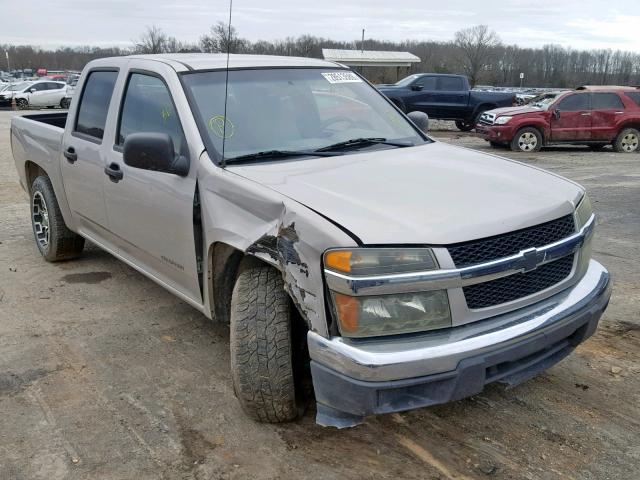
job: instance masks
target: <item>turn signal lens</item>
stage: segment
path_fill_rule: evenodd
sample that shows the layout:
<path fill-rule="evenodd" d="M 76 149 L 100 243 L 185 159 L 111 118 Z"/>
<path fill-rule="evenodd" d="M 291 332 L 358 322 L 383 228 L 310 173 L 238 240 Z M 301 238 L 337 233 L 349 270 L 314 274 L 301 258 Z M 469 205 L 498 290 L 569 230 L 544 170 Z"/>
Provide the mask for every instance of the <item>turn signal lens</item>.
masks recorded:
<path fill-rule="evenodd" d="M 334 250 L 326 253 L 324 258 L 325 266 L 328 268 L 342 272 L 349 273 L 351 270 L 351 260 L 352 252 L 343 250 Z"/>
<path fill-rule="evenodd" d="M 577 229 L 581 229 L 591 217 L 593 211 L 591 203 L 586 193 L 585 193 L 576 210 Z"/>

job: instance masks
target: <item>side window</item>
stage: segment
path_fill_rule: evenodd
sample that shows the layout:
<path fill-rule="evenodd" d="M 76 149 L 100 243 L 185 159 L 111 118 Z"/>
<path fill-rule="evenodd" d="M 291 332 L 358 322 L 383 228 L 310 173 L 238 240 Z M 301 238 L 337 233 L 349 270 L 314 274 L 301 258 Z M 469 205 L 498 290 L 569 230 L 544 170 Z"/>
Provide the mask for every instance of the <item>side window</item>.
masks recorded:
<path fill-rule="evenodd" d="M 95 71 L 90 73 L 85 83 L 80 103 L 75 127 L 75 131 L 95 138 L 101 140 L 103 138 L 110 101 L 118 74 L 116 71 Z"/>
<path fill-rule="evenodd" d="M 557 106 L 557 109 L 561 111 L 578 111 L 589 110 L 589 94 L 583 93 L 576 94 L 572 94 L 562 99 Z"/>
<path fill-rule="evenodd" d="M 117 145 L 123 145 L 126 138 L 129 134 L 142 132 L 165 133 L 172 138 L 176 154 L 184 154 L 186 145 L 182 128 L 169 91 L 167 87 L 162 80 L 154 76 L 136 73 L 130 75 L 125 95 L 120 118 L 119 129 L 117 136 Z"/>
<path fill-rule="evenodd" d="M 639 106 L 640 106 L 640 92 L 625 92 L 626 96 L 630 98 Z"/>
<path fill-rule="evenodd" d="M 440 78 L 438 90 L 445 91 L 462 91 L 464 87 L 463 88 L 463 83 L 462 78 L 458 77 L 451 77 L 445 76 Z"/>
<path fill-rule="evenodd" d="M 416 85 L 420 85 L 422 86 L 424 90 L 431 91 L 435 91 L 436 89 L 437 77 L 425 76 L 418 79 L 418 80 L 413 83 Z"/>
<path fill-rule="evenodd" d="M 42 91 L 46 90 L 46 83 L 37 83 L 28 88 L 29 92 L 30 91 L 33 89 L 34 89 L 39 92 Z"/>
<path fill-rule="evenodd" d="M 594 93 L 592 97 L 592 110 L 605 110 L 609 109 L 624 110 L 624 105 L 618 95 L 614 93 Z"/>

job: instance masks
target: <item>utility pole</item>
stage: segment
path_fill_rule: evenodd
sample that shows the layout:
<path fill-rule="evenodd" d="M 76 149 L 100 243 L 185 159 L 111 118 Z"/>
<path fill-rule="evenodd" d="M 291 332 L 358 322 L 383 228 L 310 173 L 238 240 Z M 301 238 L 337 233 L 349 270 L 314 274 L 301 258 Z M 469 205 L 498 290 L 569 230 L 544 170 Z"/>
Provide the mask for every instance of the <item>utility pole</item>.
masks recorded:
<path fill-rule="evenodd" d="M 11 74 L 11 71 L 9 59 L 9 53 L 6 49 L 5 52 L 5 54 L 7 62 L 8 73 Z"/>
<path fill-rule="evenodd" d="M 364 51 L 364 43 L 365 29 L 362 29 L 362 34 L 361 49 L 361 53 L 365 52 Z"/>

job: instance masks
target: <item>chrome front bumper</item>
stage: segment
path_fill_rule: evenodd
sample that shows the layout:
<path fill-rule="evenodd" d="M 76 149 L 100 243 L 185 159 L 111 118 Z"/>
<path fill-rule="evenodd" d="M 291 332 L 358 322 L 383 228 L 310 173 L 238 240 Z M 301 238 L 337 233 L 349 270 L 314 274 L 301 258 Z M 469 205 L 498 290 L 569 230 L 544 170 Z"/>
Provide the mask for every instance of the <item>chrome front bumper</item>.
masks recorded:
<path fill-rule="evenodd" d="M 596 311 L 600 313 L 606 308 L 611 290 L 608 270 L 592 259 L 585 274 L 580 281 L 570 288 L 534 305 L 491 318 L 461 326 L 415 335 L 381 339 L 353 340 L 341 337 L 325 338 L 309 330 L 308 337 L 309 352 L 312 362 L 339 374 L 358 381 L 375 382 L 414 378 L 454 371 L 460 362 L 468 358 L 481 356 L 495 350 L 527 342 L 529 338 L 544 336 L 567 325 L 578 324 L 582 318 Z"/>

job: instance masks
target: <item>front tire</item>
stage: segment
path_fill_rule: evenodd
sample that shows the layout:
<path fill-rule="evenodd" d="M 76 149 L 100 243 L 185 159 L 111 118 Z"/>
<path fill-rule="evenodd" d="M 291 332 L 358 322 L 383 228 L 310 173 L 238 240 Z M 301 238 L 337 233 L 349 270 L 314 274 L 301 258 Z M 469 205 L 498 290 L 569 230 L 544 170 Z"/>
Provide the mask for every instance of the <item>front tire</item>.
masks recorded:
<path fill-rule="evenodd" d="M 639 149 L 640 132 L 634 128 L 627 128 L 622 130 L 616 138 L 613 144 L 614 150 L 619 153 L 633 153 L 638 151 Z"/>
<path fill-rule="evenodd" d="M 284 288 L 283 276 L 275 268 L 265 265 L 247 265 L 242 267 L 232 293 L 230 324 L 231 367 L 234 390 L 244 411 L 251 417 L 262 422 L 276 423 L 290 421 L 299 415 L 294 378 L 292 336 L 293 307 Z"/>
<path fill-rule="evenodd" d="M 514 137 L 510 144 L 511 150 L 521 152 L 536 152 L 540 150 L 542 146 L 542 136 L 536 128 L 530 127 L 526 127 L 519 130 Z"/>
<path fill-rule="evenodd" d="M 19 110 L 25 110 L 29 108 L 29 105 L 27 100 L 25 99 L 17 99 L 16 101 L 16 105 Z"/>
<path fill-rule="evenodd" d="M 65 223 L 49 178 L 45 176 L 38 176 L 34 181 L 31 188 L 31 215 L 32 225 L 37 247 L 44 259 L 50 262 L 73 259 L 80 255 L 84 247 L 84 238 L 69 230 Z"/>
<path fill-rule="evenodd" d="M 71 101 L 69 98 L 63 98 L 60 103 L 60 107 L 63 109 L 68 109 L 70 105 Z"/>
<path fill-rule="evenodd" d="M 455 123 L 456 126 L 460 131 L 467 132 L 471 131 L 474 127 L 474 124 L 461 120 L 456 120 Z"/>

